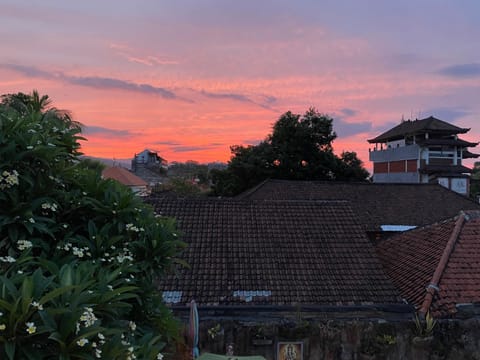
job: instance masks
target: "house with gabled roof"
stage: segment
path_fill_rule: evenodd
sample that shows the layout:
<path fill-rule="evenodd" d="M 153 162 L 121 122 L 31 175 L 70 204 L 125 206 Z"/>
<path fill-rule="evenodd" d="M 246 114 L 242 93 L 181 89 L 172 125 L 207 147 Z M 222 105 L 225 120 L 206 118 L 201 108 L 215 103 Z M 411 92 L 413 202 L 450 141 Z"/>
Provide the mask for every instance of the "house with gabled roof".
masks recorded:
<path fill-rule="evenodd" d="M 469 174 L 472 170 L 462 164 L 462 160 L 468 158 L 476 158 L 480 155 L 469 152 L 468 148 L 477 146 L 479 142 L 471 142 L 460 139 L 457 135 L 466 133 L 471 129 L 461 128 L 431 116 L 425 119 L 403 121 L 393 128 L 367 141 L 375 146 L 369 153 L 370 160 L 373 164 L 373 181 L 380 183 L 437 183 L 461 194 L 468 195 L 469 191 Z"/>
<path fill-rule="evenodd" d="M 147 195 L 148 191 L 148 184 L 142 179 L 131 172 L 127 169 L 122 167 L 114 166 L 116 167 L 109 167 L 105 168 L 102 172 L 102 177 L 106 179 L 111 179 L 115 180 L 128 187 L 135 193 L 143 196 Z"/>
<path fill-rule="evenodd" d="M 188 244 L 180 258 L 190 266 L 177 268 L 175 273 L 159 280 L 158 286 L 163 292 L 164 300 L 176 314 L 188 322 L 189 301 L 197 301 L 200 318 L 200 349 L 222 353 L 226 345 L 235 347 L 235 354 L 261 354 L 270 359 L 276 358 L 273 351 L 281 344 L 289 341 L 303 347 L 305 359 L 332 358 L 405 358 L 426 359 L 434 350 L 424 349 L 415 341 L 416 335 L 412 321 L 415 309 L 432 312 L 436 317 L 457 315 L 465 308 L 476 308 L 479 279 L 469 275 L 469 264 L 479 253 L 471 241 L 476 237 L 478 242 L 480 211 L 479 205 L 456 193 L 435 184 L 388 184 L 309 182 L 269 180 L 235 199 L 197 199 L 155 195 L 147 199 L 159 215 L 176 218 L 182 239 Z M 402 243 L 377 242 L 378 251 L 366 236 L 367 230 L 383 229 L 381 223 L 415 223 L 417 228 L 397 237 L 420 233 L 422 241 L 413 241 L 404 255 L 396 246 Z M 476 322 L 455 323 L 455 332 L 449 324 L 438 321 L 437 330 L 446 335 L 435 344 L 451 349 L 452 357 L 477 351 L 458 342 L 460 338 L 476 339 Z M 461 220 L 445 218 L 457 206 L 478 209 L 462 213 L 469 215 Z M 397 199 L 405 197 L 403 204 L 419 208 L 402 207 L 389 211 L 388 202 Z M 384 340 L 391 337 L 397 342 L 385 350 Z M 377 357 L 369 356 L 372 344 L 376 345 Z M 330 324 L 341 328 L 332 336 Z M 471 245 L 455 254 L 457 247 L 463 247 L 468 241 Z M 388 257 L 380 254 L 382 248 L 390 250 Z M 440 227 L 428 225 L 435 218 Z M 350 194 L 353 201 L 344 200 Z M 471 271 L 480 273 L 474 265 Z M 431 228 L 427 235 L 421 232 Z"/>
<path fill-rule="evenodd" d="M 272 180 L 266 180 L 257 186 L 239 195 L 236 199 L 249 200 L 275 201 L 282 200 L 348 200 L 351 206 L 363 227 L 372 240 L 397 232 L 434 223 L 455 216 L 462 210 L 480 210 L 480 204 L 470 199 L 437 184 L 406 184 L 355 182 L 307 181 Z"/>
<path fill-rule="evenodd" d="M 467 311 L 479 314 L 480 294 L 480 211 L 472 211 L 460 212 L 457 216 L 443 221 L 399 234 L 381 242 L 377 246 L 377 253 L 388 274 L 405 299 L 414 305 L 421 314 L 431 313 L 436 317 L 456 317 L 459 312 Z"/>
<path fill-rule="evenodd" d="M 176 274 L 163 278 L 159 285 L 163 292 L 165 301 L 175 309 L 185 307 L 191 300 L 195 300 L 200 308 L 247 310 L 262 313 L 262 309 L 272 312 L 272 308 L 294 311 L 304 306 L 317 311 L 370 311 L 374 308 L 386 311 L 395 307 L 399 313 L 410 311 L 386 276 L 376 256 L 374 248 L 347 201 L 240 201 L 209 199 L 179 199 L 163 197 L 149 199 L 158 214 L 175 218 L 187 247 L 181 257 L 190 266 L 177 269 Z"/>

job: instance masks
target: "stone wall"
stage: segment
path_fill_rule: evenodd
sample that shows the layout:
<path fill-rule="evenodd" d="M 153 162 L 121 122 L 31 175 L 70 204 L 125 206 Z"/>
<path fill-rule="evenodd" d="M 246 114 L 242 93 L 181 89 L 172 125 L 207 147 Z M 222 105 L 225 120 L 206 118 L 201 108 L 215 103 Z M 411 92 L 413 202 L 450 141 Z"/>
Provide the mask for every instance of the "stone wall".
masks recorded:
<path fill-rule="evenodd" d="M 431 334 L 421 334 L 414 319 L 395 321 L 386 321 L 378 318 L 372 319 L 336 320 L 315 319 L 285 319 L 281 321 L 259 322 L 250 320 L 246 321 L 238 319 L 206 320 L 200 322 L 200 351 L 221 354 L 225 354 L 227 345 L 233 345 L 234 355 L 262 355 L 268 359 L 275 360 L 278 343 L 286 341 L 303 343 L 303 359 L 332 359 L 350 360 L 363 359 L 367 360 L 380 359 L 390 360 L 411 359 L 480 359 L 480 318 L 472 318 L 465 320 L 445 320 L 437 321 Z M 425 331 L 425 322 L 420 324 Z"/>

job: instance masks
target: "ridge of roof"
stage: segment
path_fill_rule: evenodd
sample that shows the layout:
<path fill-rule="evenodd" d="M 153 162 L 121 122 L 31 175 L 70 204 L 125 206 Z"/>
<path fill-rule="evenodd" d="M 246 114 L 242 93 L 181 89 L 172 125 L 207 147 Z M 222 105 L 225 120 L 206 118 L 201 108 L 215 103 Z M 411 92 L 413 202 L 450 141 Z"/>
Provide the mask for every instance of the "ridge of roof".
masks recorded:
<path fill-rule="evenodd" d="M 274 180 L 269 178 L 264 180 L 252 188 L 249 189 L 233 197 L 236 198 L 240 198 L 240 199 L 250 195 L 254 193 L 260 188 L 264 186 L 267 182 Z"/>
<path fill-rule="evenodd" d="M 425 316 L 429 311 L 435 292 L 439 290 L 439 283 L 442 276 L 446 268 L 449 261 L 451 255 L 453 251 L 466 219 L 465 213 L 462 210 L 456 220 L 455 226 L 444 249 L 443 253 L 431 279 L 430 283 L 427 285 L 425 297 L 419 312 L 421 316 Z"/>

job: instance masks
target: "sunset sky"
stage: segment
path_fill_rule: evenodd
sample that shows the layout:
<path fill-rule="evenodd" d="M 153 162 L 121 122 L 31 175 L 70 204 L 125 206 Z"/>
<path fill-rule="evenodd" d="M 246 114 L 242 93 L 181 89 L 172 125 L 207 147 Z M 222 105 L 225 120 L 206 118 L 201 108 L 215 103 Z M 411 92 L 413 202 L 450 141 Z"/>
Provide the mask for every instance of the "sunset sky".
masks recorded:
<path fill-rule="evenodd" d="M 367 140 L 396 125 L 404 118 L 424 118 L 431 115 L 471 130 L 464 139 L 480 142 L 480 0 L 407 0 L 401 1 L 359 0 L 162 0 L 42 1 L 0 0 L 0 94 L 37 90 L 52 97 L 55 107 L 71 110 L 75 119 L 85 125 L 84 133 L 89 140 L 82 145 L 84 154 L 112 159 L 129 158 L 146 148 L 154 150 L 169 161 L 228 161 L 232 144 L 256 144 L 271 132 L 271 125 L 287 110 L 303 114 L 311 105 L 334 118 L 334 129 L 339 137 L 334 143 L 335 152 L 355 151 L 370 169 Z"/>

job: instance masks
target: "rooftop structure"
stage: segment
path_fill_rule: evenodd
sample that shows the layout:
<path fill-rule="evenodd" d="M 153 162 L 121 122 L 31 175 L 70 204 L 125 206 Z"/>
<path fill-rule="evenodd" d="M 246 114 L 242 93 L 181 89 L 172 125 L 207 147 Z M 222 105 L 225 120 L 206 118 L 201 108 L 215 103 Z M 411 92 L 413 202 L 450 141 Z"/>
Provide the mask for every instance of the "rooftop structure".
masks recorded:
<path fill-rule="evenodd" d="M 467 148 L 477 146 L 478 142 L 470 142 L 460 139 L 457 135 L 466 133 L 471 129 L 461 128 L 431 116 L 424 119 L 402 121 L 399 125 L 372 139 L 367 141 L 375 145 L 374 149 L 369 152 L 370 159 L 373 163 L 373 181 L 385 183 L 437 183 L 461 194 L 467 195 L 469 191 L 469 177 L 470 169 L 462 165 L 462 160 L 468 158 L 478 158 L 478 154 L 471 153 Z"/>

